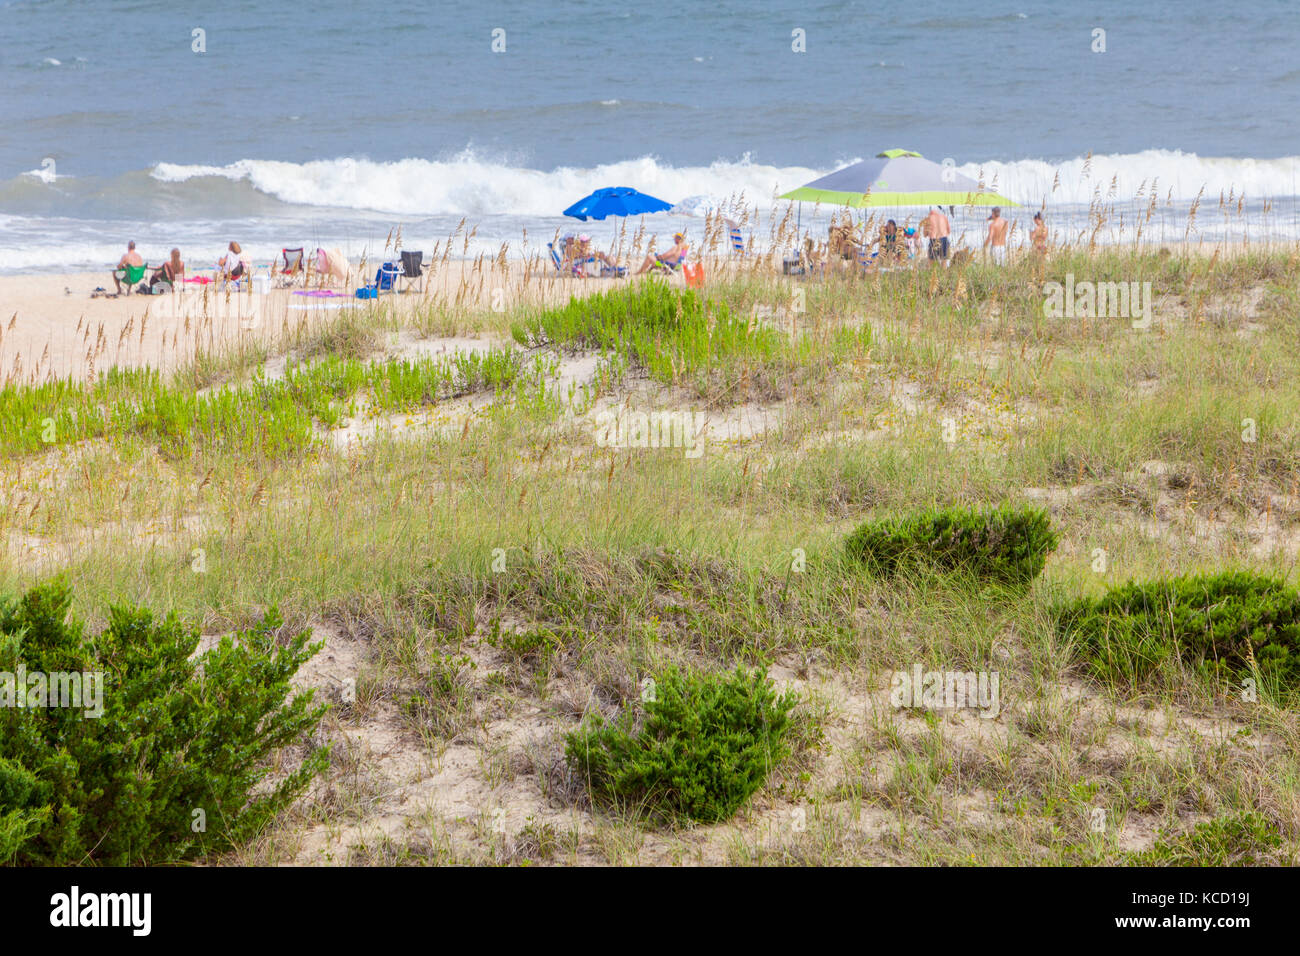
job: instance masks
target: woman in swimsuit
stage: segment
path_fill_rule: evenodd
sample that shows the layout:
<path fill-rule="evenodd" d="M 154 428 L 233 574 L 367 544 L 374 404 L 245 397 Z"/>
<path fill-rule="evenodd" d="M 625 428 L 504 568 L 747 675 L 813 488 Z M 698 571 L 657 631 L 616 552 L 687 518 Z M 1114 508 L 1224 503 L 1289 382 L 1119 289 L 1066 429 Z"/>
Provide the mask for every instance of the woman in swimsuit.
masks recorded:
<path fill-rule="evenodd" d="M 184 273 L 185 269 L 184 263 L 181 259 L 179 249 L 173 248 L 170 255 L 170 259 L 157 269 L 150 278 L 149 284 L 151 291 L 159 282 L 166 282 L 174 287 Z"/>
<path fill-rule="evenodd" d="M 1045 256 L 1047 252 L 1047 238 L 1048 232 L 1041 211 L 1035 214 L 1033 221 L 1033 229 L 1031 233 L 1031 241 L 1035 252 Z"/>

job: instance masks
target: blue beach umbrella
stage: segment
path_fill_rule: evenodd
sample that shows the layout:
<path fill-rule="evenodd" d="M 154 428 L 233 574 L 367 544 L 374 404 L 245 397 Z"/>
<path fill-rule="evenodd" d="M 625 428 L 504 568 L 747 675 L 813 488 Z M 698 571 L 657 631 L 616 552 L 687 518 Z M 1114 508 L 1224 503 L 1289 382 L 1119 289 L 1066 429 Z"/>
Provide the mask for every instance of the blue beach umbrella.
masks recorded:
<path fill-rule="evenodd" d="M 609 215 L 628 216 L 666 211 L 672 208 L 671 204 L 628 187 L 611 187 L 597 190 L 566 209 L 563 214 L 584 221 L 588 219 L 603 220 Z"/>

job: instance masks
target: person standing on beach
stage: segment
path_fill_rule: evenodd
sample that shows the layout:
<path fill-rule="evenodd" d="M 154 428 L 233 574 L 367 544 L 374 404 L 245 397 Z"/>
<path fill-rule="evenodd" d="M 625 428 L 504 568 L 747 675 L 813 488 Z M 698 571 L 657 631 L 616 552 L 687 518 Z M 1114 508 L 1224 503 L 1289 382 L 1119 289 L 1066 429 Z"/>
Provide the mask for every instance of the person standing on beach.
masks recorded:
<path fill-rule="evenodd" d="M 949 239 L 951 231 L 951 226 L 948 218 L 939 207 L 931 207 L 929 214 L 924 221 L 923 230 L 929 241 L 928 257 L 932 261 L 938 261 L 947 262 L 949 254 Z"/>
<path fill-rule="evenodd" d="M 1047 252 L 1047 240 L 1048 232 L 1041 211 L 1035 213 L 1033 221 L 1033 229 L 1031 233 L 1031 241 L 1035 252 L 1044 257 Z"/>
<path fill-rule="evenodd" d="M 984 248 L 988 250 L 994 263 L 1000 265 L 1005 264 L 1007 256 L 1006 239 L 1007 239 L 1009 222 L 1000 216 L 1000 207 L 994 206 L 988 221 L 988 230 L 984 244 Z"/>
<path fill-rule="evenodd" d="M 122 256 L 113 272 L 113 278 L 118 295 L 122 292 L 121 280 L 127 276 L 127 267 L 140 267 L 145 264 L 136 250 L 136 243 L 132 240 L 128 242 L 127 252 Z"/>

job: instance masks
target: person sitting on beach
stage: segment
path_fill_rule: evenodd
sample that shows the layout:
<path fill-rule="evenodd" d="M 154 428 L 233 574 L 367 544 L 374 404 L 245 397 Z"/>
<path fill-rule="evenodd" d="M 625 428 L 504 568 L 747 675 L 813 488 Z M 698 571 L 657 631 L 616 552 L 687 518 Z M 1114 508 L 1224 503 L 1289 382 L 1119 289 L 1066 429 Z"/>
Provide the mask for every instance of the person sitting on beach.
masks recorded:
<path fill-rule="evenodd" d="M 179 249 L 173 248 L 170 255 L 170 259 L 154 271 L 149 281 L 150 292 L 160 283 L 166 283 L 174 288 L 183 276 L 185 269 L 184 263 L 181 259 Z"/>
<path fill-rule="evenodd" d="M 229 245 L 227 254 L 218 260 L 218 273 L 222 279 L 231 280 L 238 280 L 247 274 L 247 264 L 242 255 L 242 251 L 239 243 L 232 241 Z"/>
<path fill-rule="evenodd" d="M 836 255 L 845 260 L 852 260 L 858 257 L 860 249 L 860 243 L 853 225 L 849 220 L 838 226 L 833 218 L 828 235 L 828 247 L 832 255 Z"/>
<path fill-rule="evenodd" d="M 674 233 L 674 244 L 667 252 L 660 254 L 647 255 L 636 274 L 642 274 L 657 266 L 671 269 L 680 265 L 685 260 L 689 247 L 682 232 Z"/>
<path fill-rule="evenodd" d="M 143 260 L 136 250 L 136 244 L 133 240 L 128 242 L 127 252 L 120 259 L 112 274 L 117 293 L 123 292 L 121 282 L 128 277 L 128 267 L 140 267 L 144 265 Z"/>
<path fill-rule="evenodd" d="M 901 258 L 902 250 L 899 240 L 898 226 L 895 220 L 890 218 L 882 228 L 881 234 L 875 244 L 879 246 L 880 253 L 887 259 L 896 260 Z"/>
<path fill-rule="evenodd" d="M 915 227 L 907 227 L 904 231 L 904 243 L 909 258 L 919 258 L 922 250 L 922 241 L 920 235 Z"/>
<path fill-rule="evenodd" d="M 823 251 L 810 236 L 805 238 L 802 256 L 805 274 L 812 274 L 825 271 Z"/>
<path fill-rule="evenodd" d="M 620 266 L 603 251 L 592 251 L 591 246 L 591 235 L 583 234 L 570 239 L 565 243 L 565 254 L 562 268 L 568 273 L 581 274 L 585 275 L 585 265 L 592 260 L 599 261 L 605 267 L 616 272 Z"/>

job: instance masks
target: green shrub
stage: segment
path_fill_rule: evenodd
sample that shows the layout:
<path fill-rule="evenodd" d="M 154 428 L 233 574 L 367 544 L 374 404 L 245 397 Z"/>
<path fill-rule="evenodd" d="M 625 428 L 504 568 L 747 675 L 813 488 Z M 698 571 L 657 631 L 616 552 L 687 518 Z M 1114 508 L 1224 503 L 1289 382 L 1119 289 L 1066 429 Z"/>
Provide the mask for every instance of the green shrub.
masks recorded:
<path fill-rule="evenodd" d="M 1261 865 L 1269 862 L 1268 855 L 1282 844 L 1281 835 L 1265 818 L 1256 813 L 1247 812 L 1198 824 L 1189 833 L 1157 841 L 1150 850 L 1128 853 L 1125 863 L 1132 866 L 1204 866 L 1208 867 Z"/>
<path fill-rule="evenodd" d="M 1249 669 L 1252 659 L 1257 663 L 1261 674 L 1284 688 L 1300 685 L 1300 592 L 1286 586 L 1282 580 L 1245 571 L 1230 571 L 1211 576 L 1190 576 L 1147 582 L 1126 584 L 1097 599 L 1079 599 L 1057 610 L 1058 633 L 1075 643 L 1090 670 L 1100 678 L 1140 682 L 1176 659 L 1199 671 L 1227 676 Z"/>
<path fill-rule="evenodd" d="M 595 802 L 628 809 L 660 822 L 717 822 L 728 819 L 762 785 L 771 769 L 788 756 L 789 713 L 797 701 L 793 695 L 776 695 L 763 669 L 724 675 L 691 673 L 670 669 L 657 678 L 653 698 L 644 702 L 644 718 L 639 722 L 631 707 L 610 724 L 593 715 L 566 739 L 566 754 L 571 766 L 585 779 Z"/>
<path fill-rule="evenodd" d="M 316 748 L 297 768 L 274 783 L 268 780 L 268 756 L 314 731 L 325 708 L 313 704 L 310 690 L 289 700 L 291 676 L 317 649 L 303 632 L 279 646 L 275 637 L 281 621 L 273 610 L 259 625 L 195 657 L 199 635 L 182 627 L 173 615 L 157 623 L 148 611 L 114 607 L 104 632 L 87 637 L 80 623 L 69 618 L 70 594 L 65 584 L 55 580 L 0 608 L 0 673 L 102 673 L 101 712 L 85 697 L 79 706 L 16 706 L 11 694 L 0 709 L 0 862 L 49 865 L 96 864 L 117 865 L 165 863 L 226 847 L 255 833 L 293 800 L 326 765 L 328 750 Z"/>
<path fill-rule="evenodd" d="M 846 541 L 846 552 L 851 558 L 867 563 L 877 575 L 891 576 L 914 564 L 927 564 L 945 571 L 958 571 L 1008 586 L 1027 587 L 1042 570 L 1047 557 L 1059 543 L 1045 510 L 1029 508 L 1000 508 L 992 511 L 953 508 L 864 523 Z"/>

